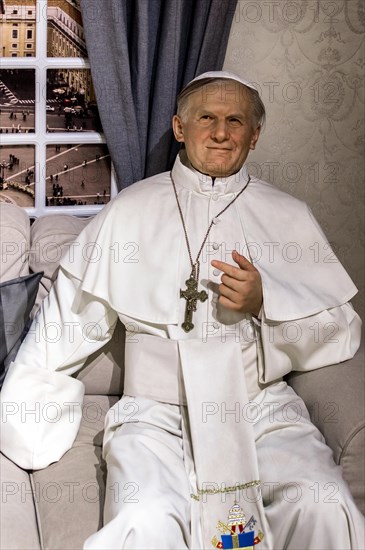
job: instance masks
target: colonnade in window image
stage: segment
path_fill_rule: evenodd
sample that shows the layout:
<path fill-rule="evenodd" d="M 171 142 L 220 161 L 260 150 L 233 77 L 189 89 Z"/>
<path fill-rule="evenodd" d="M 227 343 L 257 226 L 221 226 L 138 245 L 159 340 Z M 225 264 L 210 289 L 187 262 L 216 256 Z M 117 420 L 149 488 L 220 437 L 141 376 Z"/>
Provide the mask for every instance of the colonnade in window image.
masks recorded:
<path fill-rule="evenodd" d="M 48 145 L 46 151 L 46 166 L 41 168 L 39 176 L 46 179 L 46 187 L 45 206 L 81 206 L 106 204 L 110 199 L 110 184 L 111 164 L 110 155 L 105 144 L 56 144 Z M 33 207 L 37 191 L 36 176 L 35 148 L 31 145 L 2 146 L 0 148 L 0 201 L 12 203 L 24 207 Z"/>

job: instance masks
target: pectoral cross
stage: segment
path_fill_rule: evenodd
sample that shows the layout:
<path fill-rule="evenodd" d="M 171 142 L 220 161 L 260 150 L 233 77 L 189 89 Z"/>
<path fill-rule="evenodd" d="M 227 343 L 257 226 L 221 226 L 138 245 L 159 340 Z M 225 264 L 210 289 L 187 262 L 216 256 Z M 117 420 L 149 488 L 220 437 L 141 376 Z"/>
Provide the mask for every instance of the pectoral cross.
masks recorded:
<path fill-rule="evenodd" d="M 181 326 L 185 332 L 191 331 L 194 327 L 192 320 L 193 316 L 193 312 L 195 312 L 197 308 L 197 301 L 199 300 L 203 303 L 208 297 L 208 293 L 204 290 L 198 292 L 197 288 L 198 284 L 197 280 L 194 277 L 193 273 L 192 273 L 186 283 L 187 288 L 184 290 L 180 290 L 180 298 L 184 298 L 186 300 L 186 304 L 184 321 Z"/>

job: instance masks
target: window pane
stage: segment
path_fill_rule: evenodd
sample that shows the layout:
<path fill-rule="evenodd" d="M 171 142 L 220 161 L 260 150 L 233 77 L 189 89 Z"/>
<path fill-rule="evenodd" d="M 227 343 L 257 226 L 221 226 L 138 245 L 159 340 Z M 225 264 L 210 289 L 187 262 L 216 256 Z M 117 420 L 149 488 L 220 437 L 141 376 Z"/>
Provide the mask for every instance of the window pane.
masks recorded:
<path fill-rule="evenodd" d="M 34 146 L 28 145 L 18 145 L 16 146 L 0 146 L 0 201 L 12 203 L 22 207 L 34 207 L 34 195 L 35 191 L 34 174 L 35 155 Z"/>
<path fill-rule="evenodd" d="M 86 45 L 85 42 L 79 0 L 48 0 L 47 14 L 48 26 L 48 34 L 47 55 L 50 57 L 87 57 Z"/>
<path fill-rule="evenodd" d="M 85 205 L 104 204 L 110 201 L 111 183 L 111 165 L 110 156 L 106 145 L 91 145 L 76 144 L 72 145 L 47 145 L 46 191 L 47 195 L 45 202 L 47 206 L 74 205 Z"/>
<path fill-rule="evenodd" d="M 32 69 L 0 69 L 0 133 L 13 133 L 34 132 L 34 116 L 35 94 L 35 71 Z"/>
<path fill-rule="evenodd" d="M 95 98 L 95 94 L 89 69 L 49 69 L 47 72 L 47 129 L 49 132 L 56 131 L 98 131 L 102 131 Z"/>
<path fill-rule="evenodd" d="M 0 3 L 0 57 L 13 57 L 16 55 L 11 50 L 13 45 L 12 42 L 15 38 L 19 40 L 18 48 L 20 52 L 15 56 L 35 56 L 35 39 L 32 45 L 32 51 L 25 54 L 25 40 L 30 37 L 27 33 L 31 32 L 31 38 L 35 37 L 36 19 L 36 0 L 22 0 L 22 2 L 2 1 Z M 16 2 L 16 8 L 13 7 Z"/>

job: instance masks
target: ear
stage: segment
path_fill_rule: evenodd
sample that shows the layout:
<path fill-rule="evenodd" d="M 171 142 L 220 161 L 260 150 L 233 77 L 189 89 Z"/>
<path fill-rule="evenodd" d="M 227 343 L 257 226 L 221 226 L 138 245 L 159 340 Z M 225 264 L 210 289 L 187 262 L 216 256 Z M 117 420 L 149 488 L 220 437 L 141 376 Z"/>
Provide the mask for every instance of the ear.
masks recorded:
<path fill-rule="evenodd" d="M 174 133 L 175 139 L 179 142 L 183 142 L 185 141 L 184 136 L 184 132 L 183 123 L 179 115 L 174 115 L 172 121 L 172 128 Z"/>
<path fill-rule="evenodd" d="M 254 132 L 253 133 L 250 144 L 250 149 L 253 150 L 255 149 L 257 141 L 258 141 L 260 134 L 261 130 L 261 126 L 258 126 Z"/>

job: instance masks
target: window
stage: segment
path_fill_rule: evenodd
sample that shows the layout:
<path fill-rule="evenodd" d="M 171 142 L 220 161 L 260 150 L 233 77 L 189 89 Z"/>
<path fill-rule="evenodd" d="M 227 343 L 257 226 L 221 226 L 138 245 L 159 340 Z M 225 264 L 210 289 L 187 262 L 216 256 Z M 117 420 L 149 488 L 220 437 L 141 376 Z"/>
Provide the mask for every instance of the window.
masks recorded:
<path fill-rule="evenodd" d="M 25 207 L 30 215 L 37 216 L 47 213 L 58 212 L 85 215 L 94 214 L 117 193 L 110 157 L 101 128 L 85 43 L 83 39 L 81 12 L 77 2 L 69 3 L 64 0 L 48 0 L 47 19 L 36 15 L 45 13 L 46 0 L 22 0 L 22 6 L 36 7 L 34 11 L 24 9 L 20 14 L 16 28 L 7 15 L 0 12 L 0 24 L 3 33 L 7 29 L 9 40 L 1 58 L 0 79 L 5 87 L 0 90 L 1 121 L 0 172 L 0 201 L 12 202 Z M 11 38 L 22 36 L 36 43 L 26 43 L 22 49 L 34 51 L 12 52 L 10 46 L 18 48 L 17 44 L 11 44 Z M 58 20 L 60 14 L 69 27 L 61 26 Z"/>
<path fill-rule="evenodd" d="M 14 15 L 18 14 L 18 10 L 14 9 L 13 8 L 12 14 Z"/>

